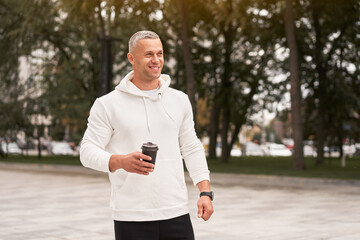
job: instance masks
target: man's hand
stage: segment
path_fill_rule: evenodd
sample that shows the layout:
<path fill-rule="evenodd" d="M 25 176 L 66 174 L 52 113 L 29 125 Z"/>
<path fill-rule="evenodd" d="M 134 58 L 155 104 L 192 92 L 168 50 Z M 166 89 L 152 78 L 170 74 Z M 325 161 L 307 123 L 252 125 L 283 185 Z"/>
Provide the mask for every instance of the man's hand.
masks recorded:
<path fill-rule="evenodd" d="M 112 155 L 110 158 L 109 165 L 109 169 L 112 173 L 113 172 L 120 168 L 125 170 L 126 171 L 131 173 L 135 173 L 143 175 L 147 175 L 154 170 L 154 164 L 143 161 L 139 160 L 142 159 L 151 161 L 151 157 L 143 154 L 140 152 L 134 152 L 126 155 Z"/>
<path fill-rule="evenodd" d="M 197 203 L 198 209 L 198 217 L 201 218 L 206 221 L 210 218 L 214 211 L 211 199 L 207 196 L 201 196 Z"/>
<path fill-rule="evenodd" d="M 214 211 L 213 207 L 212 202 L 209 196 L 201 196 L 197 203 L 198 209 L 198 216 L 199 218 L 203 218 L 206 221 L 210 218 Z M 210 182 L 207 180 L 205 180 L 198 183 L 197 182 L 197 186 L 200 192 L 210 192 Z"/>

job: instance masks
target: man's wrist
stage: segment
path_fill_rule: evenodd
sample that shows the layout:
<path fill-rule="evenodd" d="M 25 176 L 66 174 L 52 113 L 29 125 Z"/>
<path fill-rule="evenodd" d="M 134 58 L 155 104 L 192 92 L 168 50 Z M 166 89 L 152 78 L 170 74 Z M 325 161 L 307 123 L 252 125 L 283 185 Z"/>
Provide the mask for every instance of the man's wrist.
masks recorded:
<path fill-rule="evenodd" d="M 110 172 L 114 172 L 119 169 L 121 168 L 121 162 L 119 157 L 120 155 L 113 154 L 113 156 L 112 154 L 109 160 L 109 168 Z"/>
<path fill-rule="evenodd" d="M 200 197 L 209 197 L 211 200 L 212 202 L 214 198 L 214 193 L 211 191 L 204 191 L 200 193 Z"/>
<path fill-rule="evenodd" d="M 205 180 L 198 182 L 196 185 L 198 188 L 200 192 L 209 192 L 211 191 L 210 184 L 209 180 Z"/>

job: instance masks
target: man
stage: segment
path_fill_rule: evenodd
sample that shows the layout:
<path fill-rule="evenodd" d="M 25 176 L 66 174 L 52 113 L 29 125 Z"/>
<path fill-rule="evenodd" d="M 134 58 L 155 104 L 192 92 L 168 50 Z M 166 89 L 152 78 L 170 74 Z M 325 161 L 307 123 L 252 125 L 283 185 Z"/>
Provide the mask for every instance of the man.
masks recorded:
<path fill-rule="evenodd" d="M 186 94 L 169 87 L 171 79 L 168 75 L 161 74 L 164 62 L 163 49 L 159 36 L 155 33 L 150 31 L 141 31 L 134 34 L 129 41 L 129 52 L 127 56 L 129 61 L 132 65 L 133 71 L 128 74 L 112 92 L 96 100 L 91 109 L 87 128 L 82 141 L 80 153 L 80 160 L 84 166 L 104 172 L 108 172 L 111 184 L 111 198 L 110 205 L 113 211 L 116 240 L 123 239 L 149 240 L 156 239 L 182 239 L 186 240 L 195 239 L 189 215 L 187 193 L 184 175 L 182 159 L 184 159 L 186 166 L 193 181 L 200 191 L 200 197 L 198 201 L 198 217 L 208 220 L 213 212 L 212 199 L 213 195 L 210 189 L 209 174 L 203 147 L 195 133 L 191 106 Z M 148 142 L 156 143 L 158 150 L 155 165 L 148 162 L 152 158 L 138 151 L 143 144 Z"/>

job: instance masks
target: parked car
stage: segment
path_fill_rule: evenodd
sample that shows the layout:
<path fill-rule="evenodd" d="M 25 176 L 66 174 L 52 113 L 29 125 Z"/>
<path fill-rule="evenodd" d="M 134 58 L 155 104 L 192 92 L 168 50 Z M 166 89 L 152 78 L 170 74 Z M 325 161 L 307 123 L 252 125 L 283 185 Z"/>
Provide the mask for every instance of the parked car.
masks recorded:
<path fill-rule="evenodd" d="M 65 142 L 56 142 L 54 141 L 50 143 L 48 147 L 49 153 L 53 155 L 74 155 L 74 152 L 70 146 L 69 143 Z"/>
<path fill-rule="evenodd" d="M 304 145 L 303 149 L 304 155 L 305 157 L 309 156 L 312 157 L 316 157 L 317 155 L 316 149 L 312 146 L 308 145 Z"/>
<path fill-rule="evenodd" d="M 354 152 L 353 156 L 360 156 L 360 148 L 356 148 L 355 153 Z"/>
<path fill-rule="evenodd" d="M 267 149 L 267 155 L 274 156 L 291 156 L 292 154 L 292 152 L 283 144 L 272 143 L 268 143 L 265 145 Z"/>
<path fill-rule="evenodd" d="M 239 147 L 236 147 L 232 148 L 232 149 L 230 153 L 230 155 L 234 157 L 238 157 L 242 155 L 242 153 L 241 149 L 237 148 Z"/>
<path fill-rule="evenodd" d="M 7 143 L 4 141 L 2 141 L 1 144 L 1 148 L 2 152 L 6 154 L 6 153 L 9 154 L 22 154 L 22 152 L 18 145 L 14 142 Z"/>
<path fill-rule="evenodd" d="M 340 157 L 340 150 L 338 146 L 334 146 L 328 147 L 329 146 L 324 146 L 324 156 L 327 157 L 332 157 L 336 158 Z"/>
<path fill-rule="evenodd" d="M 354 145 L 343 145 L 343 153 L 347 155 L 348 156 L 353 156 L 355 154 L 356 150 L 356 146 Z"/>
<path fill-rule="evenodd" d="M 261 147 L 257 144 L 253 142 L 249 141 L 244 144 L 243 147 L 242 154 L 243 152 L 244 156 L 264 156 L 264 153 Z"/>
<path fill-rule="evenodd" d="M 220 146 L 216 146 L 216 155 L 217 157 L 221 156 L 222 151 Z"/>
<path fill-rule="evenodd" d="M 230 156 L 237 157 L 241 156 L 242 154 L 241 149 L 240 149 L 236 147 L 232 148 L 232 149 L 230 153 Z M 219 147 L 216 147 L 216 156 L 219 157 L 220 157 L 222 152 L 221 147 L 217 146 Z"/>

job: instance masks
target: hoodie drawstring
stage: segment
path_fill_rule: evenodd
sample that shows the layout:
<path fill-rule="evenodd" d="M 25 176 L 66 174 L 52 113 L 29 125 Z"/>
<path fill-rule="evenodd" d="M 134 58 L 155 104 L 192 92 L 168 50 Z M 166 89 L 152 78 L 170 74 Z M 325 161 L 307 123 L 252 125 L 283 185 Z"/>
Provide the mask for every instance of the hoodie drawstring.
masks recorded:
<path fill-rule="evenodd" d="M 162 106 L 162 107 L 169 118 L 174 122 L 176 121 L 174 120 L 166 109 L 164 105 L 163 104 L 161 97 L 161 93 L 158 93 L 158 97 L 160 102 Z"/>
<path fill-rule="evenodd" d="M 151 137 L 151 133 L 149 119 L 149 115 L 146 102 L 145 97 L 143 97 L 143 100 L 145 109 L 146 117 L 148 132 Z"/>
<path fill-rule="evenodd" d="M 146 117 L 147 127 L 149 135 L 151 136 L 150 119 L 149 113 L 146 101 L 146 97 L 142 97 L 144 104 L 145 111 Z M 161 97 L 161 93 L 158 93 L 158 99 L 163 109 L 166 114 L 171 120 L 173 122 L 175 122 L 174 118 L 171 116 L 169 112 L 168 112 L 163 104 Z"/>

